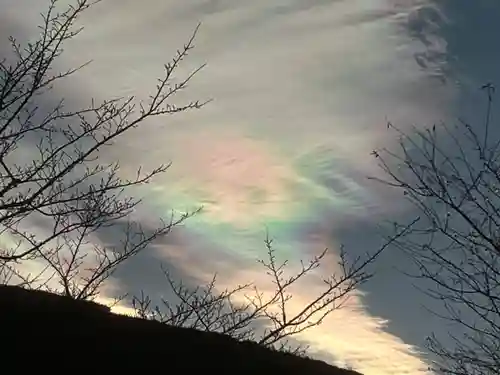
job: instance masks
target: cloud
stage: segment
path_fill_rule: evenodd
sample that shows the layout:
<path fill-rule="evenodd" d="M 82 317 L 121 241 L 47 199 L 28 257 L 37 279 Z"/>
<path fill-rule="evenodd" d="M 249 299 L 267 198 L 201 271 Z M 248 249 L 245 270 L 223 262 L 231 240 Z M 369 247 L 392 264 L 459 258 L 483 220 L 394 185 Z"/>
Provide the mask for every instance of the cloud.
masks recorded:
<path fill-rule="evenodd" d="M 88 99 L 131 94 L 146 98 L 162 69 L 162 65 L 187 38 L 199 20 L 202 24 L 194 52 L 177 73 L 180 77 L 206 61 L 208 65 L 193 81 L 188 91 L 177 99 L 216 99 L 201 111 L 183 114 L 151 122 L 129 134 L 101 155 L 103 161 L 120 160 L 124 174 L 133 173 L 139 165 L 150 167 L 173 160 L 171 170 L 137 193 L 146 199 L 139 215 L 142 219 L 169 214 L 171 209 L 184 210 L 205 204 L 205 212 L 184 224 L 180 243 L 157 246 L 157 255 L 125 270 L 118 279 L 118 287 L 135 288 L 160 258 L 182 270 L 179 276 L 203 280 L 217 270 L 225 274 L 228 285 L 260 278 L 253 271 L 253 259 L 262 255 L 262 234 L 265 225 L 276 238 L 284 255 L 296 260 L 326 244 L 336 250 L 338 242 L 333 233 L 344 225 L 358 226 L 381 219 L 379 215 L 395 211 L 393 199 L 367 184 L 364 175 L 378 173 L 369 153 L 373 148 L 393 142 L 384 125 L 388 118 L 404 127 L 416 122 L 424 124 L 448 118 L 456 92 L 446 81 L 446 44 L 432 25 L 438 12 L 429 1 L 371 1 L 365 0 L 215 1 L 103 0 L 81 20 L 86 30 L 68 47 L 60 66 L 74 66 L 93 58 L 93 64 L 57 88 L 54 94 L 68 96 L 70 103 L 85 103 Z M 315 348 L 367 374 L 422 374 L 424 365 L 415 349 L 385 331 L 386 319 L 368 314 L 362 293 L 353 297 L 352 304 L 304 338 L 315 343 Z M 28 0 L 0 0 L 9 6 L 11 19 L 32 31 Z M 315 287 L 313 283 L 297 291 L 296 300 L 299 304 Z M 150 288 L 158 282 L 152 278 L 148 283 Z M 319 235 L 319 242 L 307 234 Z"/>

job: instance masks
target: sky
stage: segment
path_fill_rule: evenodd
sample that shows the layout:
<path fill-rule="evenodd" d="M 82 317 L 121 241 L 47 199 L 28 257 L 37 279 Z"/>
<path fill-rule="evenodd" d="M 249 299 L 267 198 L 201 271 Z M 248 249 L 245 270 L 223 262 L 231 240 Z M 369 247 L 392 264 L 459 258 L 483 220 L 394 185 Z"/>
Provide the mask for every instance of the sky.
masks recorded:
<path fill-rule="evenodd" d="M 254 259 L 265 256 L 264 238 L 267 228 L 281 257 L 297 261 L 328 247 L 335 258 L 342 243 L 352 258 L 377 249 L 382 243 L 379 225 L 383 220 L 413 216 L 399 192 L 389 191 L 365 178 L 382 173 L 370 153 L 374 148 L 395 146 L 398 139 L 386 126 L 388 119 L 402 129 L 425 126 L 465 115 L 474 118 L 483 108 L 477 88 L 486 82 L 500 82 L 500 55 L 493 35 L 499 35 L 500 4 L 494 0 L 252 0 L 104 0 L 88 11 L 81 21 L 86 28 L 66 49 L 61 65 L 71 67 L 90 59 L 94 62 L 56 90 L 76 103 L 119 95 L 133 95 L 146 98 L 162 68 L 201 21 L 195 49 L 177 72 L 178 77 L 206 62 L 207 66 L 195 77 L 183 97 L 189 99 L 214 99 L 200 111 L 181 114 L 150 123 L 124 137 L 113 147 L 101 154 L 104 161 L 120 160 L 123 175 L 134 173 L 139 164 L 148 167 L 172 161 L 170 170 L 134 193 L 145 199 L 136 215 L 146 224 L 153 218 L 169 216 L 171 210 L 185 211 L 204 206 L 203 212 L 189 220 L 153 249 L 124 266 L 113 281 L 118 290 L 136 292 L 142 289 L 159 296 L 166 286 L 158 265 L 166 263 L 176 276 L 193 284 L 206 282 L 217 271 L 221 288 L 251 281 L 269 288 Z M 374 265 L 377 276 L 358 291 L 347 306 L 331 315 L 324 324 L 301 337 L 320 358 L 351 367 L 366 375 L 399 374 L 426 374 L 424 336 L 443 329 L 439 321 L 425 311 L 421 304 L 429 303 L 398 270 L 409 268 L 409 260 L 391 248 Z M 24 39 L 32 35 L 39 12 L 44 10 L 44 1 L 23 0 L 0 0 L 0 37 L 15 34 Z M 313 281 L 299 287 L 293 301 L 298 306 L 318 287 Z M 324 272 L 336 272 L 334 259 L 324 264 Z M 112 234 L 95 240 L 112 244 Z"/>

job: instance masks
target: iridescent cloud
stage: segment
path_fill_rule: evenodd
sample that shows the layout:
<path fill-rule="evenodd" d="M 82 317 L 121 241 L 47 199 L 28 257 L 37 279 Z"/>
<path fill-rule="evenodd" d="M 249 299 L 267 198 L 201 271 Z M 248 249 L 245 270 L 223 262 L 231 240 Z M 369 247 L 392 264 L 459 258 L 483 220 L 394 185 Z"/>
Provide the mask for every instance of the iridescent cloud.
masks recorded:
<path fill-rule="evenodd" d="M 185 223 L 183 246 L 162 246 L 159 254 L 186 272 L 202 279 L 217 270 L 228 275 L 221 287 L 248 281 L 264 282 L 253 268 L 253 258 L 262 255 L 263 230 L 266 226 L 286 256 L 296 260 L 323 246 L 336 250 L 339 246 L 328 223 L 361 225 L 357 220 L 377 221 L 379 216 L 370 216 L 374 206 L 381 212 L 390 212 L 384 197 L 366 183 L 364 176 L 378 172 L 369 154 L 373 148 L 391 142 L 384 125 L 387 118 L 404 126 L 417 122 L 424 124 L 449 117 L 455 92 L 441 82 L 446 44 L 420 16 L 422 8 L 432 6 L 431 1 L 305 0 L 276 1 L 258 0 L 161 1 L 103 0 L 82 21 L 87 28 L 69 48 L 63 64 L 72 65 L 92 58 L 95 62 L 60 90 L 74 100 L 133 94 L 145 98 L 161 71 L 162 64 L 188 36 L 198 21 L 203 21 L 196 49 L 177 74 L 182 75 L 206 61 L 209 65 L 193 81 L 189 91 L 179 99 L 216 99 L 201 111 L 177 116 L 149 124 L 126 137 L 102 157 L 109 160 L 120 159 L 124 173 L 133 172 L 138 165 L 149 167 L 172 160 L 172 169 L 138 194 L 145 196 L 145 205 L 140 214 L 145 218 L 204 205 L 204 212 Z M 328 322 L 303 337 L 318 349 L 368 375 L 391 374 L 424 374 L 426 367 L 416 351 L 396 336 L 384 331 L 385 319 L 367 313 L 363 304 L 363 294 L 354 295 L 350 305 L 332 316 Z M 0 0 L 8 6 L 14 20 L 32 19 L 25 15 L 28 0 Z M 295 300 L 298 305 L 316 286 L 313 281 L 297 291 Z M 422 22 L 418 38 L 408 32 L 408 22 Z M 301 235 L 307 232 L 317 233 L 320 241 Z M 205 245 L 210 251 L 211 262 L 206 261 L 207 254 L 200 254 Z M 238 268 L 225 260 L 228 253 L 234 258 Z"/>

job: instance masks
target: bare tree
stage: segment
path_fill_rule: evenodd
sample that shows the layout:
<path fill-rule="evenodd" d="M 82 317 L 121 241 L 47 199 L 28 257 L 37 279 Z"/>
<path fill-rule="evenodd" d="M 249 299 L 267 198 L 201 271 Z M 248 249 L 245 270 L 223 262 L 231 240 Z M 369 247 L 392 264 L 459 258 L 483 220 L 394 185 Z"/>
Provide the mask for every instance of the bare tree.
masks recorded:
<path fill-rule="evenodd" d="M 132 97 L 112 99 L 97 103 L 92 100 L 88 108 L 68 111 L 62 98 L 52 109 L 43 109 L 38 104 L 39 98 L 51 91 L 60 80 L 67 79 L 87 64 L 62 72 L 55 71 L 55 63 L 64 51 L 64 46 L 82 31 L 74 25 L 80 16 L 98 1 L 80 0 L 60 11 L 58 0 L 51 0 L 48 11 L 44 14 L 39 39 L 22 47 L 14 38 L 10 39 L 13 55 L 0 61 L 0 241 L 0 275 L 5 283 L 50 290 L 54 282 L 58 283 L 57 292 L 75 299 L 93 299 L 121 264 L 143 250 L 157 238 L 166 235 L 178 224 L 197 211 L 172 217 L 153 230 L 146 230 L 132 217 L 140 201 L 126 194 L 130 188 L 147 183 L 157 175 L 166 171 L 169 165 L 162 165 L 148 172 L 138 170 L 135 179 L 121 178 L 119 162 L 105 164 L 98 158 L 103 149 L 110 147 L 121 135 L 145 124 L 147 119 L 201 108 L 206 102 L 190 102 L 176 107 L 171 101 L 203 66 L 179 80 L 174 79 L 173 73 L 192 48 L 197 29 L 187 43 L 165 67 L 164 73 L 147 102 Z M 352 291 L 370 278 L 367 268 L 385 248 L 349 263 L 345 251 L 340 254 L 340 272 L 322 280 L 323 290 L 313 297 L 295 314 L 289 310 L 293 287 L 317 270 L 326 255 L 326 250 L 303 265 L 298 272 L 287 275 L 287 262 L 277 262 L 271 239 L 267 239 L 268 260 L 259 262 L 274 284 L 275 292 L 268 296 L 251 283 L 220 292 L 214 280 L 204 288 L 191 289 L 165 275 L 179 303 L 164 300 L 162 308 L 152 307 L 150 299 L 144 296 L 133 299 L 138 315 L 174 325 L 221 332 L 241 340 L 254 340 L 265 346 L 299 353 L 301 348 L 289 349 L 287 339 L 321 323 L 331 312 L 340 307 Z M 109 246 L 96 241 L 96 237 L 110 227 L 122 227 L 123 237 L 120 246 Z M 26 266 L 35 261 L 39 267 L 31 274 Z M 245 295 L 244 302 L 234 298 Z M 394 238 L 398 237 L 407 229 L 403 228 Z"/>
<path fill-rule="evenodd" d="M 327 248 L 306 262 L 301 261 L 298 272 L 289 272 L 289 261 L 278 261 L 272 239 L 267 236 L 265 242 L 268 258 L 257 260 L 273 285 L 273 292 L 264 294 L 255 283 L 239 285 L 232 289 L 218 290 L 216 283 L 216 276 L 204 287 L 190 288 L 172 278 L 168 272 L 164 270 L 169 289 L 176 298 L 174 303 L 170 300 L 162 299 L 160 305 L 154 305 L 150 297 L 144 292 L 131 300 L 137 316 L 179 326 L 226 334 L 236 339 L 255 341 L 264 346 L 283 351 L 287 351 L 299 355 L 305 355 L 308 348 L 301 345 L 292 345 L 289 339 L 322 323 L 327 316 L 344 305 L 353 292 L 370 279 L 374 275 L 367 269 L 375 260 L 391 243 L 404 234 L 411 225 L 402 228 L 383 246 L 371 254 L 348 261 L 348 255 L 342 246 L 337 265 L 339 269 L 337 273 L 330 273 L 328 277 L 321 277 L 322 288 L 320 292 L 308 296 L 309 300 L 304 303 L 297 312 L 291 312 L 290 306 L 293 299 L 293 289 L 305 282 L 319 270 L 328 252 Z"/>
<path fill-rule="evenodd" d="M 197 28 L 189 40 L 170 62 L 164 65 L 164 73 L 147 101 L 138 100 L 134 97 L 116 98 L 96 103 L 93 99 L 88 107 L 75 110 L 67 109 L 63 98 L 50 108 L 41 108 L 38 100 L 52 90 L 59 81 L 68 78 L 84 67 L 87 63 L 73 69 L 60 72 L 55 69 L 56 63 L 64 51 L 64 46 L 81 32 L 83 28 L 75 26 L 80 15 L 100 1 L 78 0 L 69 5 L 61 5 L 58 0 L 51 0 L 40 27 L 40 34 L 35 41 L 22 45 L 14 38 L 10 37 L 11 55 L 0 60 L 0 232 L 2 243 L 0 250 L 0 274 L 5 282 L 21 284 L 25 286 L 47 288 L 50 279 L 59 283 L 64 294 L 77 299 L 91 299 L 120 264 L 141 251 L 157 238 L 163 236 L 193 213 L 183 214 L 161 222 L 153 231 L 147 231 L 130 216 L 141 201 L 127 195 L 127 189 L 150 182 L 155 176 L 166 171 L 169 165 L 161 165 L 150 171 L 138 170 L 134 179 L 121 178 L 119 163 L 104 163 L 99 160 L 99 154 L 103 149 L 111 147 L 118 137 L 135 128 L 145 125 L 146 120 L 201 108 L 206 102 L 193 101 L 178 106 L 172 103 L 175 95 L 186 88 L 187 84 L 203 65 L 182 79 L 175 79 L 174 73 L 192 48 Z M 121 246 L 112 247 L 98 245 L 92 239 L 100 231 L 118 223 L 124 228 Z M 22 273 L 22 265 L 34 260 L 43 268 L 35 274 Z M 43 231 L 34 231 L 35 223 L 43 227 Z"/>
<path fill-rule="evenodd" d="M 451 331 L 446 338 L 434 336 L 428 338 L 428 348 L 436 356 L 435 371 L 444 374 L 468 375 L 473 374 L 490 375 L 500 373 L 500 147 L 499 130 L 492 127 L 491 112 L 494 91 L 494 87 L 489 84 L 482 87 L 486 92 L 488 101 L 484 126 L 474 128 L 462 119 L 455 127 L 444 125 L 417 131 L 409 136 L 390 124 L 401 136 L 399 152 L 384 150 L 374 152 L 388 178 L 380 181 L 401 190 L 419 211 L 419 222 L 395 242 L 398 247 L 409 254 L 419 270 L 409 275 L 430 283 L 431 287 L 423 289 L 428 295 L 444 304 L 444 313 L 433 311 L 451 324 Z M 396 223 L 396 230 L 401 225 Z"/>

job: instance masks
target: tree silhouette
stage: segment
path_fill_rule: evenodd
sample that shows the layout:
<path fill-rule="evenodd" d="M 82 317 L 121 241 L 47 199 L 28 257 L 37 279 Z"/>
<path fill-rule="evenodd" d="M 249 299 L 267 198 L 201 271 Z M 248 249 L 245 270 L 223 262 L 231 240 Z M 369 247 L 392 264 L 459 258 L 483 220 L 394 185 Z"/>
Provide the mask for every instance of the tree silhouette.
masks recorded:
<path fill-rule="evenodd" d="M 134 97 L 109 99 L 98 103 L 92 100 L 88 107 L 76 110 L 66 110 L 63 98 L 51 109 L 43 109 L 37 104 L 41 97 L 51 91 L 60 80 L 69 78 L 88 63 L 64 72 L 55 71 L 55 63 L 64 51 L 64 46 L 83 30 L 74 24 L 82 14 L 97 1 L 79 0 L 60 11 L 58 0 L 51 0 L 48 10 L 44 15 L 38 39 L 23 46 L 11 36 L 12 55 L 0 60 L 0 232 L 5 241 L 0 253 L 4 281 L 33 286 L 39 281 L 46 287 L 49 280 L 58 281 L 64 294 L 77 299 L 87 299 L 96 295 L 103 282 L 109 278 L 119 265 L 145 248 L 154 240 L 169 233 L 174 226 L 182 222 L 193 213 L 186 213 L 161 222 L 154 231 L 144 231 L 141 224 L 131 219 L 131 213 L 141 201 L 125 194 L 128 188 L 148 183 L 157 175 L 166 171 L 169 165 L 161 165 L 150 171 L 138 170 L 135 179 L 121 179 L 119 162 L 103 163 L 99 160 L 99 152 L 112 146 L 118 137 L 144 124 L 150 118 L 161 117 L 201 108 L 206 102 L 193 101 L 179 106 L 172 103 L 174 96 L 186 88 L 187 84 L 202 66 L 180 80 L 175 80 L 174 73 L 192 48 L 197 28 L 189 40 L 170 62 L 164 65 L 164 73 L 147 101 L 138 100 Z M 97 232 L 118 223 L 125 227 L 120 249 L 98 245 L 91 240 Z M 34 275 L 22 273 L 20 264 L 35 261 L 43 265 L 42 272 Z M 45 230 L 41 234 L 32 229 L 35 222 L 43 223 Z"/>
<path fill-rule="evenodd" d="M 268 257 L 257 260 L 266 275 L 272 283 L 274 289 L 269 293 L 265 293 L 253 282 L 220 291 L 217 287 L 216 276 L 204 287 L 191 288 L 176 280 L 164 269 L 168 290 L 176 297 L 174 302 L 164 299 L 156 306 L 146 292 L 134 297 L 132 303 L 137 316 L 167 324 L 213 332 L 219 332 L 240 340 L 251 340 L 267 347 L 300 355 L 307 355 L 307 346 L 292 344 L 289 339 L 322 323 L 326 317 L 338 309 L 343 307 L 352 293 L 374 275 L 367 269 L 384 250 L 411 228 L 411 223 L 396 232 L 381 248 L 363 257 L 359 256 L 349 262 L 347 253 L 342 246 L 336 266 L 337 271 L 321 278 L 323 287 L 320 291 L 310 295 L 295 313 L 291 311 L 290 306 L 294 297 L 292 291 L 295 286 L 307 283 L 307 279 L 320 269 L 329 249 L 325 249 L 308 261 L 301 261 L 298 271 L 292 272 L 287 261 L 278 262 L 272 240 L 267 235 L 265 242 Z"/>
<path fill-rule="evenodd" d="M 386 149 L 374 152 L 388 178 L 380 181 L 387 185 L 400 189 L 420 213 L 418 223 L 393 243 L 412 257 L 419 271 L 410 275 L 430 282 L 430 287 L 424 292 L 444 305 L 445 313 L 434 312 L 452 324 L 447 343 L 435 335 L 428 338 L 428 348 L 436 356 L 435 371 L 443 374 L 466 375 L 475 374 L 488 375 L 500 373 L 500 245 L 499 240 L 500 206 L 500 140 L 498 130 L 492 127 L 491 111 L 493 100 L 494 88 L 490 83 L 482 87 L 487 96 L 486 118 L 483 127 L 475 128 L 462 119 L 454 126 L 445 125 L 419 130 L 410 135 L 389 124 L 400 136 L 400 148 L 397 153 Z M 394 223 L 397 231 L 401 224 Z"/>

